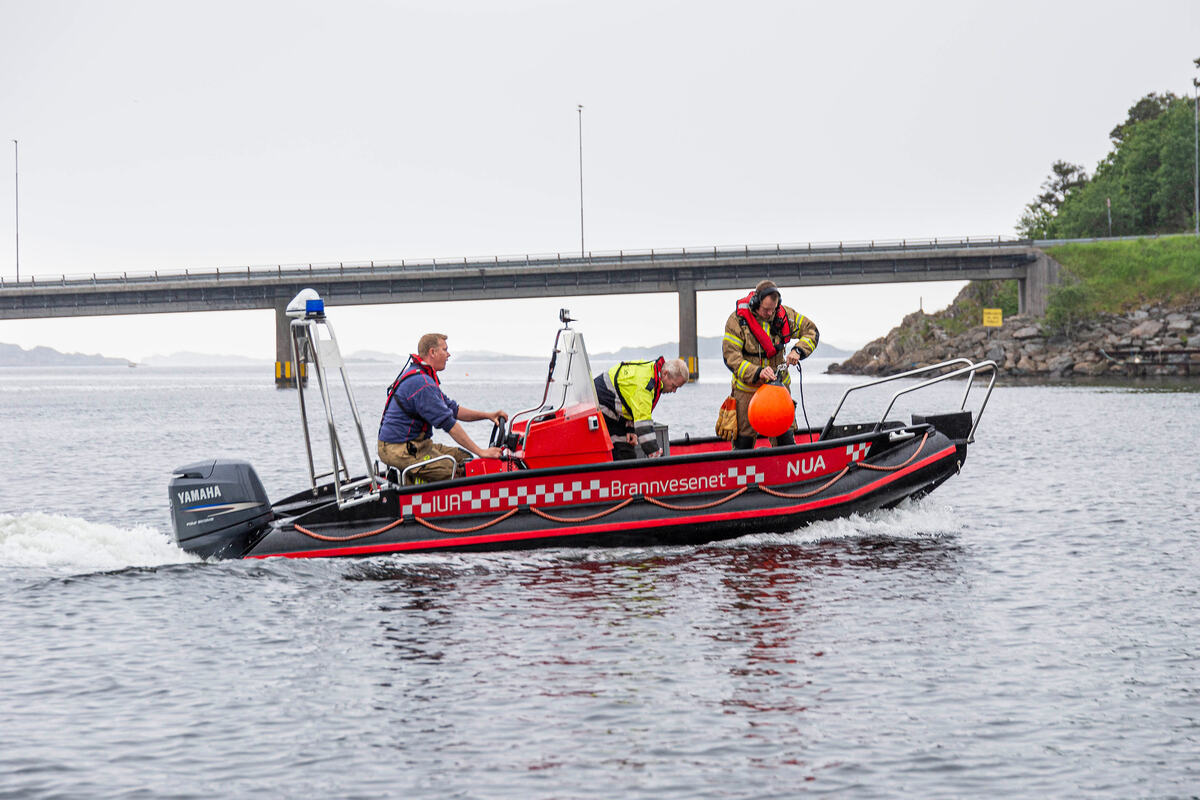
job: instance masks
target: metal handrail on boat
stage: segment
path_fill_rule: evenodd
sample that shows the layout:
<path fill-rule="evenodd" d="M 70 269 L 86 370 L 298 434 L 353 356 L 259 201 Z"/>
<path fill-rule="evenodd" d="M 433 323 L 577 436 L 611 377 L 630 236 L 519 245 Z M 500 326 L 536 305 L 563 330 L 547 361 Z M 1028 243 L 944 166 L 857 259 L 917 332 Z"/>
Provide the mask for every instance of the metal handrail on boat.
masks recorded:
<path fill-rule="evenodd" d="M 997 366 L 995 361 L 989 360 L 976 363 L 927 380 L 917 385 L 903 389 L 895 393 L 879 422 L 876 426 L 876 430 L 880 429 L 888 413 L 899 397 L 904 394 L 922 389 L 944 380 L 964 375 L 969 376 L 967 385 L 959 410 L 965 410 L 967 400 L 976 373 L 981 370 L 990 369 L 991 375 L 986 392 L 974 419 L 966 441 L 971 444 L 974 440 L 974 434 L 989 399 L 997 377 Z"/>
<path fill-rule="evenodd" d="M 409 472 L 416 469 L 420 469 L 442 460 L 449 460 L 456 464 L 456 460 L 452 455 L 444 454 L 432 458 L 415 463 L 404 468 L 400 477 L 400 486 L 407 485 L 407 477 Z"/>
<path fill-rule="evenodd" d="M 973 362 L 966 358 L 957 358 L 862 383 L 848 388 L 843 394 L 841 399 L 823 429 L 820 438 L 826 438 L 832 430 L 837 415 L 841 410 L 849 395 L 853 392 L 893 381 L 916 376 L 961 365 L 956 369 L 901 390 L 894 394 L 879 421 L 874 427 L 874 431 L 880 430 L 896 401 L 901 396 L 919 390 L 948 379 L 966 375 L 968 379 L 960 405 L 960 410 L 965 410 L 976 372 L 987 369 L 991 371 L 991 375 L 984 398 L 976 414 L 967 438 L 968 442 L 974 442 L 974 434 L 990 396 L 998 374 L 995 361 Z"/>

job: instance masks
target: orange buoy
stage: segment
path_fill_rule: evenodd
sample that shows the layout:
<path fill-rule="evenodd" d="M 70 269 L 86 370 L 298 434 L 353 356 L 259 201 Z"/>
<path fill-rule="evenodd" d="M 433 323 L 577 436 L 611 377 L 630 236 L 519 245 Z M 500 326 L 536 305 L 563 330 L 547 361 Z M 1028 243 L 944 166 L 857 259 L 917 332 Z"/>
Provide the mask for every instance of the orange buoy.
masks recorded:
<path fill-rule="evenodd" d="M 748 411 L 748 419 L 754 430 L 764 437 L 775 437 L 781 435 L 790 429 L 794 422 L 795 406 L 787 389 L 777 384 L 767 384 L 757 389 L 749 404 Z"/>

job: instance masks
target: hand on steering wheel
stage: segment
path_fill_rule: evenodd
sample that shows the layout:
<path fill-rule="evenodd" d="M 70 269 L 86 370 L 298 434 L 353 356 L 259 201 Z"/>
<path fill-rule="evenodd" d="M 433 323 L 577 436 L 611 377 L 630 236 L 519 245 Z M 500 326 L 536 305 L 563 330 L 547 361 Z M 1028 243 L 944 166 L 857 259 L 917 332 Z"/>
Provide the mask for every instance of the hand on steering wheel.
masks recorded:
<path fill-rule="evenodd" d="M 489 447 L 503 447 L 507 436 L 507 417 L 503 415 L 497 415 L 489 441 Z"/>

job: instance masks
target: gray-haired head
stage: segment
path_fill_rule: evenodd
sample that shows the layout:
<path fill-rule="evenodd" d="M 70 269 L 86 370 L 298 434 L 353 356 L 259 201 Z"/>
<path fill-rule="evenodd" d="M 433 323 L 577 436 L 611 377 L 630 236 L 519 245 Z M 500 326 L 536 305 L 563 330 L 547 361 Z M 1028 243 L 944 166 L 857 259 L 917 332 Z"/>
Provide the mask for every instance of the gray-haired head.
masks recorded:
<path fill-rule="evenodd" d="M 680 386 L 687 383 L 690 377 L 690 371 L 685 363 L 682 359 L 676 358 L 665 361 L 661 371 L 663 375 L 671 379 L 676 386 Z"/>

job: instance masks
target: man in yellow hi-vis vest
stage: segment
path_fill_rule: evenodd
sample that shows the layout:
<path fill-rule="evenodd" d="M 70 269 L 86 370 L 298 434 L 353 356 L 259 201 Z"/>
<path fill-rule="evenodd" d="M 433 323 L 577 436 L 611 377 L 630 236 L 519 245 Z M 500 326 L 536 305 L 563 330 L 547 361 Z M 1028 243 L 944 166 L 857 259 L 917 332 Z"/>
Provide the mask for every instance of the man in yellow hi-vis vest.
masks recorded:
<path fill-rule="evenodd" d="M 636 458 L 634 446 L 639 444 L 647 458 L 662 455 L 654 430 L 652 412 L 661 395 L 674 392 L 689 380 L 689 370 L 681 359 L 667 360 L 660 356 L 656 361 L 637 361 L 623 362 L 594 379 L 597 398 L 612 440 L 614 460 Z"/>

